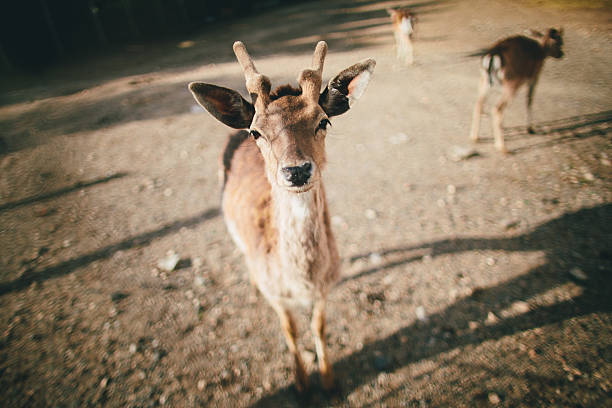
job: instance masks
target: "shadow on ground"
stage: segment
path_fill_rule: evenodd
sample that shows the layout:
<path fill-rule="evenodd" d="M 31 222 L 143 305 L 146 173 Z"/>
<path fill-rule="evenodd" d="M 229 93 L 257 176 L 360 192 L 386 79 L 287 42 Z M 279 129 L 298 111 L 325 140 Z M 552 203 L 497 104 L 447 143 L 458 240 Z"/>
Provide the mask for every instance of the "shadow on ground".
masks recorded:
<path fill-rule="evenodd" d="M 210 208 L 194 216 L 178 220 L 164 225 L 157 229 L 146 232 L 126 239 L 121 241 L 54 265 L 40 269 L 36 265 L 37 259 L 32 260 L 26 267 L 25 271 L 17 278 L 11 281 L 0 283 L 0 296 L 16 291 L 22 290 L 26 288 L 34 282 L 41 282 L 71 273 L 96 261 L 109 258 L 118 251 L 122 251 L 138 247 L 146 246 L 154 240 L 179 231 L 183 228 L 193 228 L 206 221 L 218 216 L 220 212 L 218 208 Z"/>
<path fill-rule="evenodd" d="M 535 136 L 542 136 L 549 137 L 548 140 L 540 141 L 516 148 L 511 151 L 512 155 L 536 149 L 540 149 L 574 141 L 599 136 L 605 137 L 611 132 L 612 126 L 612 110 L 574 116 L 534 124 Z M 504 129 L 504 139 L 507 141 L 518 141 L 528 139 L 534 137 L 534 135 L 528 134 L 526 126 L 516 126 Z M 493 143 L 493 138 L 479 140 L 489 143 Z"/>
<path fill-rule="evenodd" d="M 608 204 L 569 213 L 545 223 L 522 235 L 508 238 L 453 238 L 421 244 L 382 250 L 381 255 L 399 255 L 400 259 L 381 266 L 363 271 L 349 278 L 354 279 L 383 272 L 387 269 L 422 259 L 424 249 L 433 257 L 468 251 L 491 250 L 514 251 L 545 251 L 547 262 L 516 278 L 493 287 L 476 289 L 470 297 L 461 299 L 439 313 L 430 316 L 426 322 L 420 322 L 401 328 L 391 335 L 365 345 L 362 350 L 353 353 L 336 362 L 334 366 L 340 385 L 340 397 L 344 400 L 355 389 L 376 379 L 381 372 L 393 372 L 413 363 L 468 345 L 478 345 L 484 342 L 596 312 L 610 312 L 612 291 L 612 252 L 609 245 L 612 241 L 612 204 Z M 481 326 L 473 330 L 466 330 L 470 321 L 484 321 L 488 309 L 500 317 L 500 312 L 517 301 L 523 301 L 563 284 L 574 278 L 567 272 L 572 268 L 578 268 L 588 276 L 588 280 L 575 282 L 583 286 L 582 295 L 567 301 L 533 309 L 524 314 L 500 320 L 496 324 Z M 297 399 L 292 387 L 281 389 L 255 403 L 256 407 L 281 406 L 285 401 Z M 314 390 L 307 405 L 326 406 L 331 402 L 326 396 Z M 427 344 L 433 328 L 441 329 L 446 334 L 443 341 Z M 555 378 L 539 378 L 537 383 L 555 382 Z M 375 363 L 383 355 L 385 364 Z M 370 255 L 356 255 L 353 260 Z M 402 388 L 391 391 L 389 395 L 399 392 Z"/>

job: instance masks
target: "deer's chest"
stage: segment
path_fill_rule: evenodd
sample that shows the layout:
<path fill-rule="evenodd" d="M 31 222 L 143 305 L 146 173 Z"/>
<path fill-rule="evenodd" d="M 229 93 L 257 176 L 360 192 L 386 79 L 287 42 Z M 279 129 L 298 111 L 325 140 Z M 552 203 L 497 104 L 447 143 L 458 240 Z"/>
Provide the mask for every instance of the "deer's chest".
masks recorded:
<path fill-rule="evenodd" d="M 269 272 L 269 278 L 266 283 L 270 292 L 280 298 L 290 300 L 300 300 L 312 298 L 312 294 L 315 289 L 325 284 L 325 279 L 331 263 L 329 243 L 323 216 L 324 204 L 310 191 L 285 200 L 277 213 L 279 237 L 275 265 L 270 265 Z"/>

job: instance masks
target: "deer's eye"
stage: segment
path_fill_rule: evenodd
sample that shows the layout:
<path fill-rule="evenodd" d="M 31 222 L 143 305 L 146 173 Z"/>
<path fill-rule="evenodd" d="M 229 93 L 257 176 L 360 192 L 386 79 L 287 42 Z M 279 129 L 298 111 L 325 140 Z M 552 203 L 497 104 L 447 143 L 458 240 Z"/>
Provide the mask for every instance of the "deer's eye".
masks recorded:
<path fill-rule="evenodd" d="M 258 131 L 254 130 L 249 130 L 249 133 L 256 141 L 261 135 Z"/>
<path fill-rule="evenodd" d="M 331 122 L 326 118 L 324 119 L 322 119 L 319 123 L 316 130 L 326 130 L 328 125 L 331 125 Z"/>

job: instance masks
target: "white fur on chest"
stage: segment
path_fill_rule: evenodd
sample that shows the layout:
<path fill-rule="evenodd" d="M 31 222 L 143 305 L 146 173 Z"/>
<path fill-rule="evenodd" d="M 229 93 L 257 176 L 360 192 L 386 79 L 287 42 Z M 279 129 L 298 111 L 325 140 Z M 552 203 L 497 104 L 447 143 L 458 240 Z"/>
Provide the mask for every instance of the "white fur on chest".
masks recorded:
<path fill-rule="evenodd" d="M 318 249 L 323 233 L 323 205 L 315 192 L 311 190 L 305 193 L 297 194 L 286 193 L 277 203 L 277 215 L 279 235 L 279 255 L 284 267 L 301 270 L 308 269 L 310 265 L 318 255 Z"/>
<path fill-rule="evenodd" d="M 310 299 L 313 291 L 323 277 L 330 263 L 324 219 L 324 203 L 319 192 L 313 189 L 307 192 L 299 194 L 285 194 L 276 204 L 277 217 L 279 234 L 278 261 L 280 263 L 279 274 L 276 278 L 278 297 L 287 301 Z"/>
<path fill-rule="evenodd" d="M 406 35 L 410 35 L 413 31 L 413 27 L 410 19 L 405 17 L 401 19 L 400 28 L 402 32 L 402 33 Z"/>

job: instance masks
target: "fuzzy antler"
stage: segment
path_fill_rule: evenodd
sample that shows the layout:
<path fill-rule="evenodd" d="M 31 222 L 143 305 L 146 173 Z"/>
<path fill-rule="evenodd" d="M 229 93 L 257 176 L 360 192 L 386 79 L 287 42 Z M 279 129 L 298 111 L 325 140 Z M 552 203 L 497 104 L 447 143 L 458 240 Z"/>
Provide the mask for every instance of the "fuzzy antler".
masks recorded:
<path fill-rule="evenodd" d="M 313 54 L 312 69 L 304 69 L 299 76 L 298 81 L 302 89 L 302 93 L 315 100 L 318 101 L 321 88 L 323 66 L 327 51 L 327 45 L 324 41 L 320 41 L 317 45 Z"/>
<path fill-rule="evenodd" d="M 233 45 L 233 49 L 237 59 L 243 69 L 246 81 L 246 86 L 248 91 L 251 95 L 252 100 L 256 108 L 263 110 L 270 100 L 270 92 L 271 86 L 269 78 L 263 75 L 258 73 L 252 60 L 246 49 L 246 47 L 241 41 L 236 41 Z"/>

